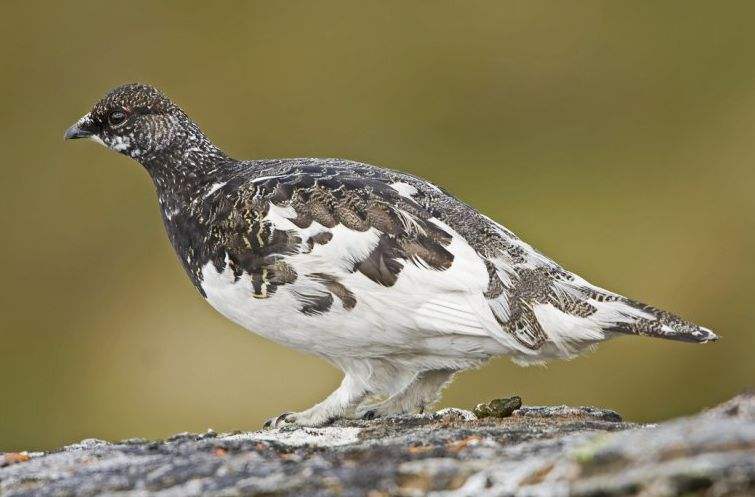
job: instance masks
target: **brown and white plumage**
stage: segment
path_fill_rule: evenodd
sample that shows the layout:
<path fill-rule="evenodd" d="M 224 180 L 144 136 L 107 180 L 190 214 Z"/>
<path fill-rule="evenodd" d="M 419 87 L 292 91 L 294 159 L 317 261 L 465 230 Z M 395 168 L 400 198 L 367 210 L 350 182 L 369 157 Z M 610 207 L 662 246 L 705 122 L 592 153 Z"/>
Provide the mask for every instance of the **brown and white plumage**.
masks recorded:
<path fill-rule="evenodd" d="M 521 363 L 538 363 L 554 357 L 569 358 L 600 341 L 621 333 L 699 342 L 717 339 L 713 333 L 674 315 L 596 287 L 542 255 L 505 228 L 433 184 L 409 174 L 338 159 L 233 160 L 213 145 L 181 110 L 160 93 L 147 85 L 129 85 L 113 90 L 67 133 L 68 137 L 89 136 L 143 164 L 154 180 L 168 235 L 191 280 L 212 306 L 244 327 L 283 344 L 322 356 L 345 371 L 343 384 L 323 402 L 304 412 L 283 415 L 272 422 L 318 425 L 358 409 L 358 414 L 385 415 L 415 410 L 435 400 L 437 393 L 456 371 L 478 365 L 493 356 L 506 355 Z M 376 394 L 388 399 L 374 406 L 360 406 L 363 399 Z"/>

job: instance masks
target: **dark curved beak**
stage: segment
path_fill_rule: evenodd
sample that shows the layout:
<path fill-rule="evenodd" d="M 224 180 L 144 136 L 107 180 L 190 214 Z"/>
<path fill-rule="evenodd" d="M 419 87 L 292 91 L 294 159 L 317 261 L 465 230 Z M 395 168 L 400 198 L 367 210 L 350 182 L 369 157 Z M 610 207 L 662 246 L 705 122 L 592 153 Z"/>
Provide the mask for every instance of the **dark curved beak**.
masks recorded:
<path fill-rule="evenodd" d="M 88 113 L 72 126 L 65 131 L 64 136 L 64 140 L 86 138 L 95 134 L 92 121 Z"/>

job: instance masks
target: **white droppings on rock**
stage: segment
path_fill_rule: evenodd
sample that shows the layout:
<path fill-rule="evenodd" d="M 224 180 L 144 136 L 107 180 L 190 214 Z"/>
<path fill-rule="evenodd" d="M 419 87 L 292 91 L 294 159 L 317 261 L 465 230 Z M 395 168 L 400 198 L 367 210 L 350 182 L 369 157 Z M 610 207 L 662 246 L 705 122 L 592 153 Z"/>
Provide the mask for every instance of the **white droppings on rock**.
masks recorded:
<path fill-rule="evenodd" d="M 450 407 L 436 411 L 432 416 L 433 419 L 451 418 L 458 418 L 467 421 L 473 421 L 478 419 L 476 415 L 472 412 L 468 410 L 457 408 Z"/>
<path fill-rule="evenodd" d="M 277 429 L 229 435 L 229 434 L 218 436 L 219 440 L 262 441 L 275 442 L 294 447 L 298 447 L 308 445 L 320 447 L 333 447 L 351 444 L 358 441 L 358 435 L 363 428 L 351 427 L 325 427 L 321 428 L 300 428 L 295 430 Z"/>
<path fill-rule="evenodd" d="M 87 438 L 89 439 L 84 439 L 79 442 L 65 446 L 63 450 L 67 451 L 76 450 L 85 450 L 90 449 L 97 446 L 102 446 L 107 445 L 110 443 L 101 439 L 91 438 Z"/>

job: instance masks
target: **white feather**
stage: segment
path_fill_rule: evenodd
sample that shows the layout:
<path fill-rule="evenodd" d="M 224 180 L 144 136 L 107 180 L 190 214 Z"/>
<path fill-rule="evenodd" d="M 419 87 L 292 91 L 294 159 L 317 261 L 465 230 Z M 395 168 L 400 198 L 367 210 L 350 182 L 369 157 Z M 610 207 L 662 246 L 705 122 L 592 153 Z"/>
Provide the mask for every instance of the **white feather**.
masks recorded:
<path fill-rule="evenodd" d="M 208 197 L 227 184 L 227 182 L 219 182 L 213 184 L 208 191 L 204 194 L 203 198 L 207 198 Z"/>
<path fill-rule="evenodd" d="M 400 195 L 410 199 L 419 192 L 418 191 L 417 188 L 412 185 L 408 183 L 402 182 L 396 182 L 389 185 L 392 188 L 397 191 Z"/>
<path fill-rule="evenodd" d="M 560 350 L 570 354 L 574 352 L 574 346 L 584 342 L 593 342 L 605 339 L 605 335 L 600 326 L 594 319 L 577 316 L 563 312 L 551 304 L 538 304 L 533 306 L 533 311 L 549 340 Z"/>

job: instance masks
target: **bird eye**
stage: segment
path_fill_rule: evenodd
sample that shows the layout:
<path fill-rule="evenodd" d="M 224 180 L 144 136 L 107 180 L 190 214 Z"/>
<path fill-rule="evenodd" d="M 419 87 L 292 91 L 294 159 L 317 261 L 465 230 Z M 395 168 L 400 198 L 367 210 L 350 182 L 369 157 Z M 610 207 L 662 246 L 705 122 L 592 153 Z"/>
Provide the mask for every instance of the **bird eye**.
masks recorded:
<path fill-rule="evenodd" d="M 118 126 L 124 123 L 127 117 L 126 113 L 122 110 L 116 110 L 111 112 L 108 116 L 108 121 L 111 126 Z"/>

